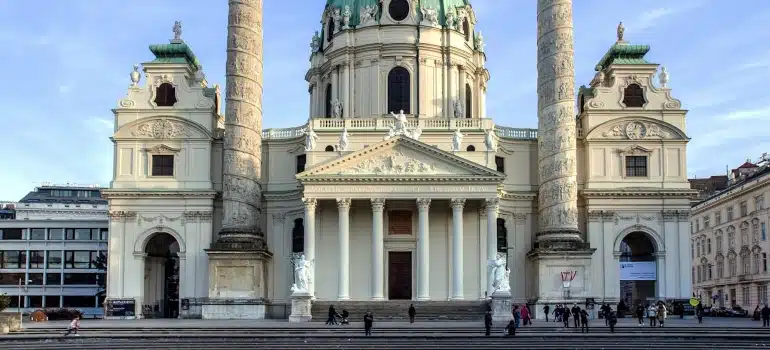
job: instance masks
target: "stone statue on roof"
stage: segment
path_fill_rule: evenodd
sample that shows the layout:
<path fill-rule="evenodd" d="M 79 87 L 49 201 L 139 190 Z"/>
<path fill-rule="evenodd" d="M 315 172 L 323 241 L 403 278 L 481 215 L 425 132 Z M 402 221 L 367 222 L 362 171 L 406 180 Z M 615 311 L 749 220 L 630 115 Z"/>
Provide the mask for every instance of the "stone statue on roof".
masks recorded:
<path fill-rule="evenodd" d="M 174 34 L 174 40 L 181 40 L 182 30 L 181 21 L 175 21 L 175 23 L 172 29 L 172 30 Z"/>
<path fill-rule="evenodd" d="M 625 29 L 622 23 L 621 21 L 617 27 L 617 43 L 624 42 L 624 35 Z"/>

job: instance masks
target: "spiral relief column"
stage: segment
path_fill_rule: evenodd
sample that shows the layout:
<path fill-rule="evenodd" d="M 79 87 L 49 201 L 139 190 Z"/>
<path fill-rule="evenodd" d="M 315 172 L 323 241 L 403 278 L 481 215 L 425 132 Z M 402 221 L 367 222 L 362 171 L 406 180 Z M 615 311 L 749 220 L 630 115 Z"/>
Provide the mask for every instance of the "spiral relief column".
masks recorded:
<path fill-rule="evenodd" d="M 539 207 L 539 231 L 537 235 L 538 246 L 542 248 L 568 248 L 582 242 L 582 237 L 578 229 L 576 142 L 576 125 L 574 109 L 574 89 L 575 85 L 573 39 L 572 0 L 538 0 L 537 12 L 538 56 L 538 85 Z"/>
<path fill-rule="evenodd" d="M 262 85 L 263 55 L 262 0 L 229 0 L 226 76 L 226 106 L 223 174 L 223 200 L 224 218 L 219 240 L 215 244 L 215 249 L 244 250 L 267 250 L 264 235 L 260 228 L 261 216 L 261 151 Z"/>

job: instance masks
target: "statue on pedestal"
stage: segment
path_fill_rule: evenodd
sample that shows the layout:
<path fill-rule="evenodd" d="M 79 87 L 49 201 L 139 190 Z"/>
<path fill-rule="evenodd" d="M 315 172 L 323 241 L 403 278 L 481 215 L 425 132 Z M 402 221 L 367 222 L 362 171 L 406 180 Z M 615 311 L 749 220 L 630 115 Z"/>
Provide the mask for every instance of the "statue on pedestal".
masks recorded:
<path fill-rule="evenodd" d="M 494 128 L 491 128 L 486 131 L 485 142 L 485 143 L 487 150 L 488 151 L 497 151 L 497 142 L 495 138 L 495 135 Z"/>
<path fill-rule="evenodd" d="M 509 279 L 510 269 L 507 268 L 506 263 L 506 258 L 504 253 L 500 253 L 498 252 L 495 260 L 489 259 L 488 264 L 489 277 L 493 282 L 492 286 L 494 290 L 493 294 L 499 291 L 502 292 L 510 292 L 510 284 Z"/>
<path fill-rule="evenodd" d="M 304 253 L 298 257 L 294 257 L 292 262 L 294 267 L 294 273 L 295 281 L 290 290 L 294 293 L 308 293 L 311 277 L 311 273 L 313 266 L 312 262 L 307 260 L 306 259 Z"/>
<path fill-rule="evenodd" d="M 461 143 L 462 145 L 462 140 L 465 135 L 460 132 L 459 128 L 458 127 L 453 134 L 452 147 L 452 151 L 460 151 Z"/>
<path fill-rule="evenodd" d="M 338 151 L 342 152 L 347 150 L 349 143 L 348 137 L 349 135 L 346 127 L 343 127 L 343 129 L 339 139 L 338 146 Z"/>
<path fill-rule="evenodd" d="M 390 127 L 388 133 L 384 138 L 384 141 L 396 136 L 403 135 L 413 139 L 418 140 L 422 132 L 422 130 L 418 128 L 410 128 L 403 110 L 400 110 L 398 115 L 391 111 L 391 115 L 395 120 L 393 126 Z"/>
<path fill-rule="evenodd" d="M 316 145 L 316 140 L 320 138 L 319 137 L 314 131 L 312 125 L 312 119 L 308 121 L 308 125 L 304 131 L 305 137 L 305 150 L 306 152 L 313 151 Z"/>

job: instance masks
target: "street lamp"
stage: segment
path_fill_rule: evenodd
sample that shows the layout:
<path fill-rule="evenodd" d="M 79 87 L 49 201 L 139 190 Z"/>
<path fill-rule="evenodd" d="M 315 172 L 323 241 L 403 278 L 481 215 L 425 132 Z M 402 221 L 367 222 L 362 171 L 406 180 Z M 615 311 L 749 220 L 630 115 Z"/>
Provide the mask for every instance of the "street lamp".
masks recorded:
<path fill-rule="evenodd" d="M 19 285 L 18 283 L 19 290 L 18 303 L 19 315 L 20 325 L 20 329 L 23 329 L 23 322 L 22 301 L 22 278 L 19 278 Z M 27 280 L 27 283 L 34 282 L 31 280 Z M 27 289 L 25 286 L 24 290 L 26 293 Z"/>

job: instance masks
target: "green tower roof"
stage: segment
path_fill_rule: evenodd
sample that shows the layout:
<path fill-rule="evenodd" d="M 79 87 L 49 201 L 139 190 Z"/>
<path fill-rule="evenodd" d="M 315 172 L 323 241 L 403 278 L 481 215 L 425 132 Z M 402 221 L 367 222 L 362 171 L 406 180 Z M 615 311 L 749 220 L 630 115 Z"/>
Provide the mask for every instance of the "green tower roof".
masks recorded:
<path fill-rule="evenodd" d="M 155 55 L 155 59 L 150 62 L 157 63 L 166 63 L 189 64 L 196 69 L 200 69 L 200 64 L 197 58 L 194 54 L 189 46 L 184 42 L 180 40 L 172 40 L 172 42 L 168 44 L 158 44 L 149 46 L 150 51 Z"/>
<path fill-rule="evenodd" d="M 438 9 L 439 21 L 442 26 L 445 25 L 445 13 L 456 13 L 456 8 L 468 6 L 471 0 L 419 0 L 417 11 L 421 7 Z M 360 9 L 367 6 L 379 7 L 379 0 L 327 0 L 325 9 L 330 6 L 342 9 L 349 5 L 351 11 L 350 22 L 350 26 L 354 27 L 360 24 Z M 378 21 L 382 13 L 378 11 L 377 19 Z M 383 8 L 382 11 L 387 11 L 387 8 Z"/>
<path fill-rule="evenodd" d="M 612 46 L 597 64 L 597 70 L 600 66 L 603 69 L 613 64 L 625 64 L 629 65 L 636 64 L 648 64 L 650 63 L 643 58 L 650 50 L 650 45 L 636 45 L 617 43 Z"/>

